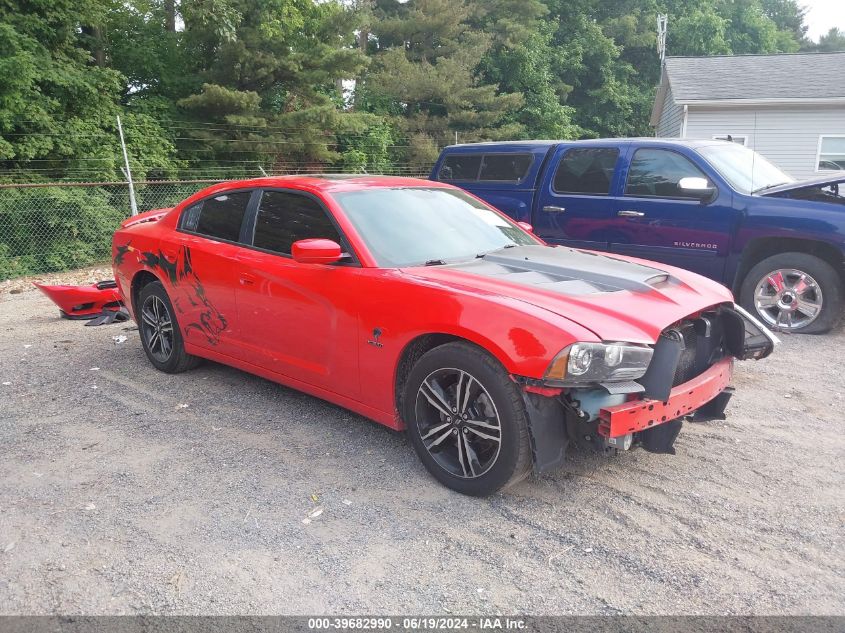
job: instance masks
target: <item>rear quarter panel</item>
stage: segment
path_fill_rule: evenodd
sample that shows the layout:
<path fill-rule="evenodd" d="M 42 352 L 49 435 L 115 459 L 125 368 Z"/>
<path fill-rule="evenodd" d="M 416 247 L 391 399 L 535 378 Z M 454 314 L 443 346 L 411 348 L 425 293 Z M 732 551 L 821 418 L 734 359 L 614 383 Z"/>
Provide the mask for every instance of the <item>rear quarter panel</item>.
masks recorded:
<path fill-rule="evenodd" d="M 144 262 L 143 252 L 158 252 L 160 248 L 162 228 L 158 221 L 152 221 L 133 224 L 127 227 L 122 227 L 115 232 L 112 241 L 112 264 L 115 280 L 124 303 L 135 319 L 131 290 L 133 281 L 139 272 L 148 271 L 159 279 L 161 275 Z"/>

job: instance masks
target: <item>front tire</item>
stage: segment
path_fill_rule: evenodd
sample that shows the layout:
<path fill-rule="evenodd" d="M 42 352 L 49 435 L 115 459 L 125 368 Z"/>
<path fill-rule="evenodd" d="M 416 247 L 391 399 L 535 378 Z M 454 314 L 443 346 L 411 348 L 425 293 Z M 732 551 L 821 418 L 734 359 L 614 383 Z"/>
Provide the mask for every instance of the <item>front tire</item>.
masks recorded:
<path fill-rule="evenodd" d="M 137 308 L 137 314 L 141 343 L 148 358 L 155 368 L 166 373 L 180 373 L 193 368 L 200 362 L 200 358 L 186 353 L 181 331 L 175 316 L 175 311 L 164 287 L 159 281 L 146 284 L 139 293 Z"/>
<path fill-rule="evenodd" d="M 517 483 L 526 477 L 531 471 L 531 454 L 527 416 L 519 389 L 501 365 L 483 350 L 466 343 L 449 343 L 433 349 L 422 356 L 412 369 L 405 386 L 403 401 L 403 415 L 411 442 L 417 454 L 430 473 L 444 485 L 460 493 L 475 496 L 486 496 Z"/>
<path fill-rule="evenodd" d="M 787 252 L 768 257 L 752 267 L 743 280 L 739 295 L 742 306 L 757 317 L 766 325 L 775 330 L 796 333 L 814 334 L 827 332 L 839 322 L 843 312 L 843 283 L 837 271 L 827 262 L 815 256 L 797 252 Z"/>

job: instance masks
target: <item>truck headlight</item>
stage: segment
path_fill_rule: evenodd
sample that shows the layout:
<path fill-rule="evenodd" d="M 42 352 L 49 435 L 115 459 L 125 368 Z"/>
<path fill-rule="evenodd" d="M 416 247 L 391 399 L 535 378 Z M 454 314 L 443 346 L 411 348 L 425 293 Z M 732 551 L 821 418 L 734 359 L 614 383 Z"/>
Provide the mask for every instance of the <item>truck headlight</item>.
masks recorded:
<path fill-rule="evenodd" d="M 652 347 L 621 343 L 575 343 L 562 350 L 553 360 L 545 373 L 544 381 L 552 385 L 563 386 L 571 386 L 612 381 L 626 381 L 639 379 L 645 374 L 653 354 Z"/>

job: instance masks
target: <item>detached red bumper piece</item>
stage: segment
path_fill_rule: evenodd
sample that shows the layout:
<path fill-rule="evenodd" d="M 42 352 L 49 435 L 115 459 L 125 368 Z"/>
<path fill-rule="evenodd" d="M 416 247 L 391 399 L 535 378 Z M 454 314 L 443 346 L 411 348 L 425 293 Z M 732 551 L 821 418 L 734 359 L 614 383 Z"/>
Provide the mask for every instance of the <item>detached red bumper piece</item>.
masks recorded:
<path fill-rule="evenodd" d="M 673 388 L 667 401 L 649 400 L 637 400 L 601 409 L 599 416 L 601 421 L 598 428 L 599 433 L 606 437 L 613 438 L 650 429 L 656 426 L 689 414 L 711 401 L 727 388 L 731 380 L 733 368 L 733 358 L 724 358 L 696 377 Z"/>
<path fill-rule="evenodd" d="M 101 315 L 106 311 L 119 311 L 122 305 L 121 299 L 117 289 L 117 285 L 112 279 L 85 286 L 55 285 L 46 285 L 35 283 L 36 287 L 58 306 L 62 317 L 72 319 L 92 319 Z"/>

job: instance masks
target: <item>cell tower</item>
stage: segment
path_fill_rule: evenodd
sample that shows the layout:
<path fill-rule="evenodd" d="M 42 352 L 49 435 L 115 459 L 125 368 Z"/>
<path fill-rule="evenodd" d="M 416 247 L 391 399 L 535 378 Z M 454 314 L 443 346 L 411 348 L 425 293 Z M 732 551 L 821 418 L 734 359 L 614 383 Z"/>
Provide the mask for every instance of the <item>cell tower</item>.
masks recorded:
<path fill-rule="evenodd" d="M 664 14 L 658 14 L 657 19 L 657 51 L 662 65 L 665 57 L 666 49 L 666 39 L 667 31 L 668 15 Z"/>

